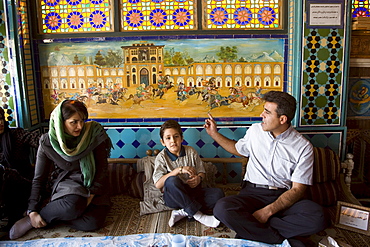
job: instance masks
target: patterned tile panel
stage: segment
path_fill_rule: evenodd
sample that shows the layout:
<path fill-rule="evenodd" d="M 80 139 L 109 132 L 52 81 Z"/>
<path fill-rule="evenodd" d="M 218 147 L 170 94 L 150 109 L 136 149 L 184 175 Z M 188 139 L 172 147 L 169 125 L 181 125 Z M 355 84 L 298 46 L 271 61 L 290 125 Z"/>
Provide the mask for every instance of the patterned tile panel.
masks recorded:
<path fill-rule="evenodd" d="M 343 47 L 344 29 L 306 29 L 304 40 L 303 72 L 301 117 L 300 125 L 334 125 L 340 125 L 341 110 L 342 82 L 342 73 Z"/>
<path fill-rule="evenodd" d="M 6 18 L 4 15 L 4 9 L 3 0 L 0 3 L 0 57 L 1 61 L 0 66 L 1 71 L 0 76 L 0 94 L 1 102 L 0 106 L 5 110 L 5 116 L 7 121 L 9 122 L 10 126 L 16 126 L 16 120 L 14 114 L 14 94 L 13 96 L 14 89 L 11 82 L 10 69 L 8 53 L 8 40 L 6 36 Z"/>

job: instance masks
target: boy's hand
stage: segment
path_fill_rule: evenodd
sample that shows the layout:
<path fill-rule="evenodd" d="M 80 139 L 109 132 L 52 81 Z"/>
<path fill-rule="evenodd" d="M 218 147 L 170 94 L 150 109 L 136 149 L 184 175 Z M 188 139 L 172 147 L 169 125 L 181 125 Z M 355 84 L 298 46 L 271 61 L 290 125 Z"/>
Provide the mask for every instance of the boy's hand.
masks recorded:
<path fill-rule="evenodd" d="M 197 186 L 201 183 L 201 178 L 197 175 L 193 175 L 187 180 L 187 184 L 192 188 L 195 188 Z"/>
<path fill-rule="evenodd" d="M 182 173 L 185 173 L 189 175 L 190 176 L 196 175 L 196 171 L 195 167 L 189 166 L 184 166 L 182 170 Z"/>

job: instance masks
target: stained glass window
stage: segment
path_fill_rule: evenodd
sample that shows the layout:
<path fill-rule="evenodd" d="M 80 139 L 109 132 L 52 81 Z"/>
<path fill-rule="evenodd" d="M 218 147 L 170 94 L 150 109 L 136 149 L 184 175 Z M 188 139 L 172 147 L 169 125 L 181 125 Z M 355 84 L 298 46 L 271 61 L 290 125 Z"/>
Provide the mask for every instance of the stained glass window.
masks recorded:
<path fill-rule="evenodd" d="M 196 0 L 121 0 L 121 9 L 122 13 L 121 22 L 121 30 L 126 31 L 160 30 L 193 30 L 197 29 L 195 12 L 196 8 Z"/>
<path fill-rule="evenodd" d="M 200 1 L 196 0 L 122 0 L 118 1 L 112 0 L 38 0 L 40 21 L 39 27 L 40 33 L 69 33 L 80 32 L 84 33 L 93 32 L 114 32 L 114 26 L 113 24 L 115 19 L 120 18 L 120 27 L 116 27 L 122 32 L 141 31 L 162 31 L 169 30 L 173 31 L 190 30 L 246 30 L 283 29 L 281 12 L 284 0 L 204 0 Z M 197 9 L 201 9 L 200 14 L 199 17 Z M 114 13 L 119 13 L 119 16 L 114 16 Z M 113 11 L 117 8 L 119 8 L 118 12 Z"/>
<path fill-rule="evenodd" d="M 204 29 L 282 29 L 281 14 L 281 0 L 206 0 L 206 5 L 204 9 Z"/>
<path fill-rule="evenodd" d="M 370 17 L 370 9 L 369 0 L 352 0 L 352 17 Z"/>
<path fill-rule="evenodd" d="M 40 7 L 39 10 L 41 12 L 42 22 L 41 27 L 42 33 L 61 33 L 84 32 L 106 32 L 113 31 L 112 10 L 112 0 L 39 0 Z"/>

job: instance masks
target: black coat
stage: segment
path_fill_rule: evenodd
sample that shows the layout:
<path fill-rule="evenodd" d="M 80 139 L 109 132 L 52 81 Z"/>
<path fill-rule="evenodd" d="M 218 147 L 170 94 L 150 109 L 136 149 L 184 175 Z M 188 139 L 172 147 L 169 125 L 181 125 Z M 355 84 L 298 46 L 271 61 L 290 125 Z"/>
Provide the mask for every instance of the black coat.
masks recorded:
<path fill-rule="evenodd" d="M 8 131 L 10 132 L 10 136 L 12 144 L 12 147 L 10 151 L 11 161 L 8 165 L 4 157 L 3 152 L 0 144 L 0 163 L 9 168 L 17 170 L 22 177 L 32 180 L 34 172 L 34 168 L 31 163 L 30 149 L 34 147 L 35 151 L 38 147 L 41 134 L 37 131 L 30 132 L 21 128 L 10 128 Z M 0 137 L 1 138 L 3 137 L 3 133 Z"/>
<path fill-rule="evenodd" d="M 66 195 L 75 194 L 87 197 L 91 194 L 95 194 L 92 204 L 101 205 L 109 205 L 110 203 L 108 192 L 107 159 L 109 154 L 108 145 L 110 145 L 110 140 L 108 135 L 106 139 L 99 143 L 97 140 L 92 143 L 88 149 L 77 156 L 72 161 L 68 161 L 57 153 L 53 148 L 50 142 L 48 134 L 46 133 L 41 138 L 36 160 L 35 175 L 32 184 L 31 197 L 30 195 L 28 209 L 39 211 L 42 203 L 42 195 L 49 189 L 48 191 L 51 201 Z M 94 155 L 96 171 L 94 179 L 90 188 L 86 188 L 83 184 L 83 176 L 80 167 L 80 159 L 89 153 L 89 150 L 92 150 Z"/>

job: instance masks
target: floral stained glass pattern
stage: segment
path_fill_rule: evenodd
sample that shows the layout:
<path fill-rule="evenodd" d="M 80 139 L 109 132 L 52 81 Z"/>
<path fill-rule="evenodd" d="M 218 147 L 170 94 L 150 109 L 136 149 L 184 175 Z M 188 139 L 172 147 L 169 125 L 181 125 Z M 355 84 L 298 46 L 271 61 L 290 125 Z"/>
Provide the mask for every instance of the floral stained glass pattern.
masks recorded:
<path fill-rule="evenodd" d="M 228 19 L 228 14 L 227 12 L 224 8 L 218 7 L 214 9 L 213 9 L 210 15 L 210 18 L 212 22 L 216 25 L 222 25 L 226 23 Z"/>
<path fill-rule="evenodd" d="M 39 0 L 40 7 L 39 10 L 41 12 L 42 20 L 40 27 L 40 33 L 61 33 L 84 32 L 109 32 L 113 31 L 113 23 L 112 18 L 113 0 Z"/>
<path fill-rule="evenodd" d="M 167 21 L 167 15 L 165 11 L 161 9 L 155 9 L 150 13 L 150 17 L 149 18 L 150 22 L 153 26 L 160 27 L 164 25 Z"/>
<path fill-rule="evenodd" d="M 196 0 L 121 0 L 121 31 L 167 30 L 197 30 L 196 5 Z"/>
<path fill-rule="evenodd" d="M 62 22 L 61 18 L 59 14 L 54 12 L 49 12 L 44 19 L 45 20 L 45 24 L 48 30 L 55 30 L 59 29 L 62 23 Z"/>
<path fill-rule="evenodd" d="M 83 24 L 83 17 L 81 13 L 79 12 L 72 12 L 68 15 L 67 20 L 67 22 L 70 27 L 74 29 L 80 29 Z"/>
<path fill-rule="evenodd" d="M 51 6 L 52 7 L 57 5 L 58 3 L 59 5 L 60 0 L 47 0 L 49 1 L 45 1 L 45 3 L 47 6 Z"/>
<path fill-rule="evenodd" d="M 179 8 L 173 12 L 173 19 L 176 24 L 176 25 L 180 26 L 184 26 L 188 25 L 191 20 L 191 15 L 189 11 L 187 9 Z"/>
<path fill-rule="evenodd" d="M 67 0 L 67 3 L 72 6 L 75 6 L 81 3 L 81 0 Z"/>
<path fill-rule="evenodd" d="M 104 12 L 98 10 L 94 10 L 96 11 L 92 12 L 89 19 L 91 26 L 97 29 L 103 28 L 106 25 L 107 21 L 106 14 L 105 16 Z"/>
<path fill-rule="evenodd" d="M 370 5 L 369 0 L 352 0 L 352 17 L 370 17 Z"/>
<path fill-rule="evenodd" d="M 238 24 L 242 26 L 248 24 L 252 19 L 252 13 L 249 9 L 244 7 L 239 7 L 234 13 L 234 19 Z"/>
<path fill-rule="evenodd" d="M 280 14 L 281 4 L 282 6 L 281 0 L 210 0 L 206 0 L 206 5 L 204 8 L 203 17 L 204 21 L 203 29 L 255 29 L 259 30 L 264 29 L 283 29 Z"/>

